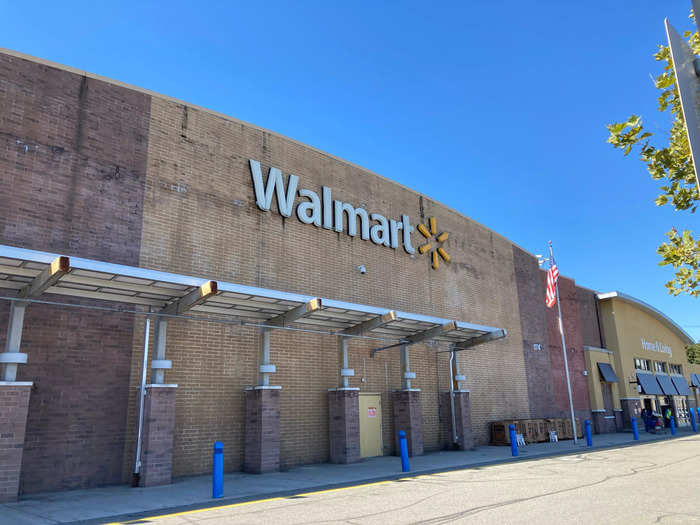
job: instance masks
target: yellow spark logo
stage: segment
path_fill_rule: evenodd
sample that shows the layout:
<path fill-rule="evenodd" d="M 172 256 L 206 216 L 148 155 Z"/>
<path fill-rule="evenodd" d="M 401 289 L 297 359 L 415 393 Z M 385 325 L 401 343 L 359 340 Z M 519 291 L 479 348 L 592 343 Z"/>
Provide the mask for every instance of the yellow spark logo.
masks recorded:
<path fill-rule="evenodd" d="M 418 250 L 421 255 L 433 249 L 430 241 L 431 237 L 437 234 L 436 217 L 430 217 L 428 222 L 429 228 L 422 224 L 418 224 L 417 227 L 418 231 L 423 235 L 428 242 L 423 244 L 418 247 Z M 450 262 L 450 257 L 446 251 L 439 245 L 437 249 L 431 252 L 432 264 L 432 269 L 437 269 L 439 265 L 438 255 L 446 262 Z M 448 239 L 448 232 L 442 232 L 434 238 L 438 244 L 441 244 Z"/>

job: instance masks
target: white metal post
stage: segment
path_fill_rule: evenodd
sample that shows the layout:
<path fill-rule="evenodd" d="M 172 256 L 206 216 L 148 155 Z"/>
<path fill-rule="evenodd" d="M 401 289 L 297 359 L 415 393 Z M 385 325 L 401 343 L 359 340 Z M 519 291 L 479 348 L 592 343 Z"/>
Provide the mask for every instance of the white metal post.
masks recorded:
<path fill-rule="evenodd" d="M 558 287 L 558 279 L 555 287 L 556 293 L 556 299 L 558 310 L 558 314 L 559 328 L 561 337 L 562 347 L 566 378 L 570 411 L 572 422 L 574 444 L 577 444 L 577 433 L 571 388 L 570 379 L 564 332 L 562 318 L 560 301 Z M 550 261 L 553 261 L 553 249 L 550 241 Z"/>
<path fill-rule="evenodd" d="M 341 372 L 340 370 L 341 378 L 338 385 L 343 388 L 349 388 L 349 379 L 347 375 L 343 375 L 343 370 L 349 369 L 348 360 L 348 341 L 346 337 L 339 336 L 339 345 L 340 353 L 339 358 L 341 366 Z"/>
<path fill-rule="evenodd" d="M 404 344 L 401 347 L 401 361 L 402 381 L 403 389 L 410 389 L 411 385 L 410 372 L 409 346 Z"/>
<path fill-rule="evenodd" d="M 262 338 L 261 344 L 262 342 L 260 365 L 265 366 L 270 365 L 270 330 L 264 328 L 261 334 Z M 261 378 L 260 382 L 262 386 L 269 386 L 269 372 L 263 372 L 260 374 Z"/>
<path fill-rule="evenodd" d="M 23 357 L 26 363 L 26 356 L 20 356 L 20 350 L 22 335 L 24 318 L 27 304 L 13 301 L 11 305 L 5 349 L 5 353 L 15 356 L 15 362 L 5 362 L 5 366 L 3 376 L 3 381 L 16 381 L 16 377 L 18 365 L 17 357 Z"/>
<path fill-rule="evenodd" d="M 159 360 L 165 360 L 166 352 L 167 326 L 167 320 L 163 318 L 158 318 L 156 322 L 155 339 L 155 345 L 154 359 Z M 164 377 L 165 369 L 153 369 L 153 377 L 152 382 L 158 384 L 164 384 Z"/>

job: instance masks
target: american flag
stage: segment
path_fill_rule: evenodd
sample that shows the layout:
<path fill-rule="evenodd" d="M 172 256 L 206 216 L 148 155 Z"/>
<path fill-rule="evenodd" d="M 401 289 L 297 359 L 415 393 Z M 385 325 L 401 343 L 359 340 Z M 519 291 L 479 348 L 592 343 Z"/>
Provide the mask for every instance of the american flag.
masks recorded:
<path fill-rule="evenodd" d="M 547 272 L 546 297 L 546 304 L 548 308 L 552 308 L 556 303 L 556 286 L 559 274 L 556 264 L 553 258 L 550 261 L 550 266 Z"/>

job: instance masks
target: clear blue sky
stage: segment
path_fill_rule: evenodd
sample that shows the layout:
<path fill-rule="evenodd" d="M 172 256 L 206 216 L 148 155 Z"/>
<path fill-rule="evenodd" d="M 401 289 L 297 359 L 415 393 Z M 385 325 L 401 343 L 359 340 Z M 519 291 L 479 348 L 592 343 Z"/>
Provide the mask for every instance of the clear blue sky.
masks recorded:
<path fill-rule="evenodd" d="M 700 338 L 700 300 L 668 296 L 663 285 L 672 275 L 671 269 L 659 267 L 655 249 L 672 226 L 700 231 L 700 217 L 654 206 L 657 186 L 637 159 L 624 157 L 606 143 L 606 123 L 642 113 L 651 129 L 665 134 L 669 119 L 656 111 L 656 92 L 649 77 L 661 69 L 651 55 L 665 39 L 663 20 L 666 15 L 679 30 L 690 29 L 689 0 L 554 1 L 474 0 L 454 3 L 398 2 L 213 2 L 209 4 L 189 2 L 39 2 L 28 6 L 21 2 L 0 0 L 1 46 L 110 77 L 204 106 L 283 134 L 356 163 L 417 190 L 466 214 L 534 253 L 545 253 L 547 240 L 553 239 L 560 271 L 582 285 L 601 291 L 619 290 L 646 301 L 671 317 L 696 338 Z"/>

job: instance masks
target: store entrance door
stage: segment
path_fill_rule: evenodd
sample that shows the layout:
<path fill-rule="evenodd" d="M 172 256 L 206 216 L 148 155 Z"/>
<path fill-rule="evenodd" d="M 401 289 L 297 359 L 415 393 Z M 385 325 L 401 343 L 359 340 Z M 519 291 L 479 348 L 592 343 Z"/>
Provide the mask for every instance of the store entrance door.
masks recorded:
<path fill-rule="evenodd" d="M 359 398 L 360 441 L 361 457 L 368 457 L 383 456 L 382 430 L 382 418 L 381 395 L 377 394 L 370 394 L 360 393 Z"/>

